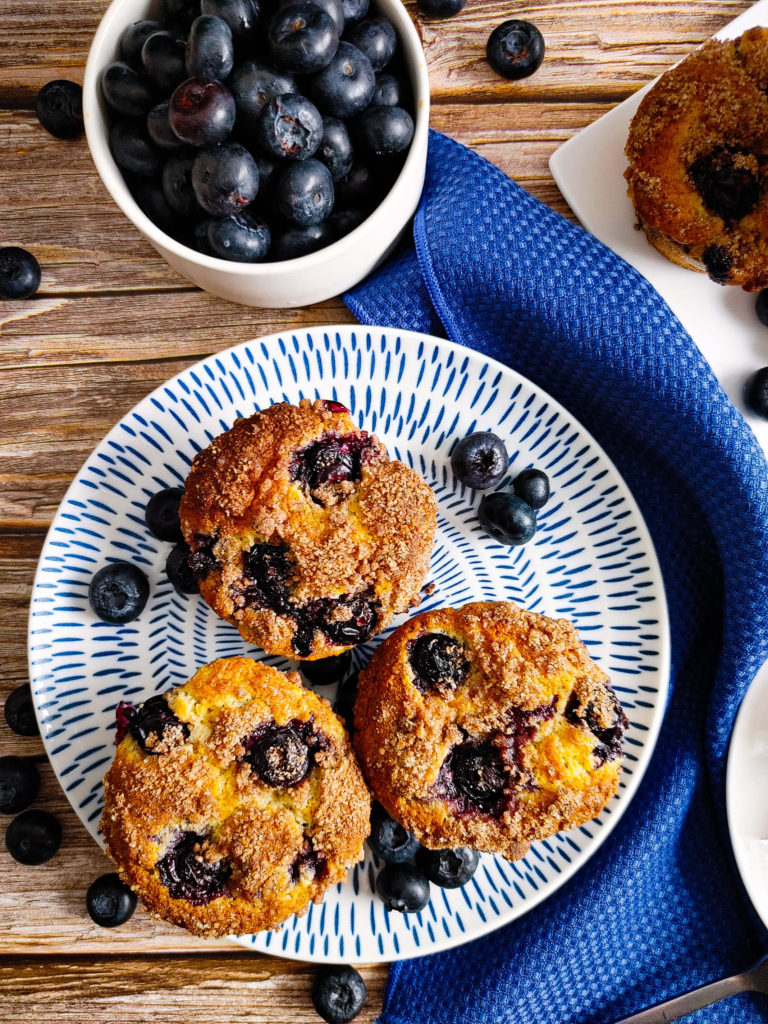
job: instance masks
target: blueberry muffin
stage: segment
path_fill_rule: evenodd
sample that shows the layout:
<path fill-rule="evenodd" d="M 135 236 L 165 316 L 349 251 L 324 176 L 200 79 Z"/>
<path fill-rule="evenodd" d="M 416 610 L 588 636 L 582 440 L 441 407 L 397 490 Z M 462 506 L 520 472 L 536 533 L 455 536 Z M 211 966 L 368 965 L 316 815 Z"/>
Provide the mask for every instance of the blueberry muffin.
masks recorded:
<path fill-rule="evenodd" d="M 190 562 L 204 599 L 220 616 L 235 625 L 246 640 L 275 655 L 303 659 L 332 657 L 380 632 L 394 616 L 417 603 L 430 558 L 436 525 L 436 501 L 428 485 L 413 470 L 388 457 L 379 439 L 356 427 L 347 410 L 336 402 L 303 400 L 298 407 L 282 402 L 239 421 L 195 457 L 179 512 L 184 536 L 191 549 Z"/>
<path fill-rule="evenodd" d="M 355 744 L 370 786 L 387 811 L 429 848 L 469 846 L 514 860 L 526 854 L 531 842 L 581 824 L 597 815 L 616 791 L 621 767 L 622 739 L 627 720 L 605 674 L 592 662 L 571 623 L 531 613 L 509 602 L 484 602 L 419 614 L 391 633 L 361 675 L 355 709 Z"/>
<path fill-rule="evenodd" d="M 101 825 L 107 849 L 120 873 L 154 915 L 209 937 L 248 933 L 274 928 L 292 914 L 303 914 L 311 901 L 320 902 L 328 888 L 345 878 L 348 867 L 360 859 L 369 829 L 370 799 L 345 730 L 326 701 L 301 686 L 295 673 L 285 673 L 243 657 L 217 660 L 199 670 L 189 682 L 136 706 L 121 703 L 117 712 L 116 757 L 105 778 L 105 804 Z"/>
<path fill-rule="evenodd" d="M 717 283 L 739 285 L 751 292 L 768 284 L 768 29 L 757 27 L 734 40 L 709 42 L 662 76 L 643 99 L 631 123 L 625 152 L 630 165 L 625 174 L 638 221 L 653 246 L 674 263 L 707 273 Z"/>

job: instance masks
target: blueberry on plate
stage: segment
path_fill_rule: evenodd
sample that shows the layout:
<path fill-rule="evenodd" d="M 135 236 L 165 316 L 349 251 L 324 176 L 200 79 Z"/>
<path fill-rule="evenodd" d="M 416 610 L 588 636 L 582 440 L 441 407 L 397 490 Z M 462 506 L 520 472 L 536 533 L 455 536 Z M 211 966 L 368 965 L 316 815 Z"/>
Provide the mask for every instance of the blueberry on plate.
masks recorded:
<path fill-rule="evenodd" d="M 227 88 L 218 80 L 202 77 L 192 77 L 181 83 L 174 91 L 170 99 L 169 118 L 172 129 L 179 139 L 195 146 L 209 145 L 223 140 L 233 128 L 236 114 L 235 101 Z"/>
<path fill-rule="evenodd" d="M 405 913 L 418 912 L 426 906 L 430 897 L 430 884 L 427 878 L 417 867 L 407 864 L 387 864 L 376 878 L 376 891 L 388 910 Z"/>
<path fill-rule="evenodd" d="M 261 5 L 260 0 L 202 0 L 200 8 L 203 15 L 212 15 L 220 18 L 228 24 L 235 43 L 246 41 L 255 34 L 258 29 L 261 16 Z"/>
<path fill-rule="evenodd" d="M 186 74 L 191 77 L 199 76 L 222 80 L 226 79 L 232 70 L 234 62 L 234 49 L 232 33 L 228 24 L 221 18 L 214 15 L 201 15 L 192 23 L 186 45 L 185 60 Z"/>
<path fill-rule="evenodd" d="M 537 510 L 543 508 L 550 496 L 550 488 L 548 476 L 542 470 L 531 468 L 523 471 L 515 477 L 512 483 L 514 493 L 533 509 Z"/>
<path fill-rule="evenodd" d="M 150 35 L 162 30 L 162 25 L 156 20 L 142 19 L 127 26 L 121 35 L 119 45 L 120 55 L 125 62 L 141 70 L 141 54 L 144 43 Z"/>
<path fill-rule="evenodd" d="M 374 802 L 371 814 L 371 832 L 367 841 L 369 846 L 376 856 L 389 863 L 403 863 L 412 859 L 420 848 L 418 840 L 401 825 L 392 818 L 380 804 Z"/>
<path fill-rule="evenodd" d="M 323 686 L 339 683 L 348 674 L 352 664 L 352 651 L 348 650 L 339 655 L 312 661 L 302 662 L 301 671 L 306 680 L 312 685 Z"/>
<path fill-rule="evenodd" d="M 334 200 L 334 192 L 331 174 L 327 167 L 317 160 L 311 158 L 303 161 L 291 163 L 281 174 L 276 183 L 275 192 L 278 209 L 285 218 L 297 226 L 304 227 L 324 221 L 331 212 Z"/>
<path fill-rule="evenodd" d="M 139 122 L 131 120 L 121 120 L 114 122 L 109 131 L 109 142 L 112 155 L 119 166 L 130 173 L 144 177 L 154 177 L 160 173 L 162 160 L 160 154 L 152 143 L 144 126 Z"/>
<path fill-rule="evenodd" d="M 744 402 L 749 410 L 762 418 L 768 419 L 768 367 L 764 367 L 754 372 L 747 380 L 744 386 Z"/>
<path fill-rule="evenodd" d="M 409 113 L 402 108 L 394 106 L 381 106 L 379 107 L 370 107 L 363 112 L 358 119 L 358 128 L 361 140 L 367 149 L 375 156 L 383 156 L 402 152 L 406 150 L 410 144 L 414 133 L 414 123 Z"/>
<path fill-rule="evenodd" d="M 106 66 L 101 77 L 101 87 L 104 98 L 109 106 L 118 113 L 130 117 L 144 117 L 158 100 L 153 84 L 146 75 L 136 71 L 126 63 L 118 61 Z"/>
<path fill-rule="evenodd" d="M 137 618 L 145 607 L 149 596 L 149 582 L 143 571 L 132 563 L 117 561 L 104 566 L 92 577 L 89 587 L 89 602 L 94 613 L 103 621 L 113 624 L 125 624 Z"/>
<path fill-rule="evenodd" d="M 13 300 L 30 298 L 35 294 L 40 284 L 41 274 L 39 263 L 33 255 L 23 248 L 14 246 L 0 247 L 0 298 Z"/>
<path fill-rule="evenodd" d="M 482 497 L 478 510 L 478 517 L 485 528 L 500 542 L 514 546 L 522 545 L 531 540 L 536 531 L 536 512 L 520 498 L 510 492 L 494 492 Z"/>
<path fill-rule="evenodd" d="M 161 30 L 148 37 L 143 45 L 141 57 L 143 69 L 162 94 L 168 94 L 188 76 L 185 67 L 185 41 L 167 30 Z"/>
<path fill-rule="evenodd" d="M 397 46 L 397 37 L 394 27 L 386 18 L 376 17 L 359 22 L 346 32 L 345 39 L 367 56 L 375 73 L 381 71 L 393 57 Z"/>
<path fill-rule="evenodd" d="M 199 589 L 189 562 L 190 547 L 183 541 L 174 546 L 167 558 L 165 568 L 168 579 L 179 593 L 191 595 L 199 593 Z"/>
<path fill-rule="evenodd" d="M 171 127 L 169 116 L 169 101 L 165 100 L 152 108 L 147 115 L 146 127 L 150 140 L 159 148 L 167 152 L 179 151 L 184 148 L 184 143 L 176 136 Z"/>
<path fill-rule="evenodd" d="M 285 160 L 304 160 L 313 155 L 321 143 L 323 135 L 323 122 L 321 114 L 311 102 L 303 96 L 294 94 L 283 94 L 269 100 L 263 107 L 256 129 L 256 140 L 262 152 L 266 155 Z"/>
<path fill-rule="evenodd" d="M 479 856 L 477 851 L 469 847 L 461 847 L 453 849 L 432 850 L 421 847 L 416 856 L 417 866 L 421 869 L 430 881 L 442 888 L 458 888 L 466 884 L 474 874 L 478 864 Z"/>
<path fill-rule="evenodd" d="M 492 432 L 475 432 L 459 440 L 451 455 L 451 467 L 458 480 L 463 484 L 474 489 L 485 489 L 496 485 L 505 475 L 508 465 L 508 453 L 502 440 Z"/>
<path fill-rule="evenodd" d="M 342 5 L 345 21 L 345 28 L 347 29 L 363 20 L 367 16 L 369 7 L 369 0 L 342 0 Z"/>
<path fill-rule="evenodd" d="M 259 190 L 259 174 L 256 162 L 250 152 L 237 142 L 227 142 L 218 146 L 204 149 L 196 155 L 192 169 L 192 184 L 197 201 L 204 210 L 213 216 L 224 217 L 240 213 L 253 201 Z"/>
<path fill-rule="evenodd" d="M 374 92 L 371 101 L 370 106 L 401 106 L 405 95 L 401 81 L 395 76 L 386 71 L 376 75 Z"/>
<path fill-rule="evenodd" d="M 84 129 L 82 107 L 82 86 L 67 80 L 58 79 L 46 83 L 38 92 L 35 105 L 37 117 L 43 127 L 52 135 L 61 139 L 72 139 L 81 135 Z"/>
<path fill-rule="evenodd" d="M 269 52 L 276 66 L 284 70 L 302 74 L 310 74 L 324 68 L 331 60 L 336 52 L 339 42 L 339 33 L 334 20 L 323 7 L 309 0 L 296 0 L 280 8 L 272 19 L 268 30 Z"/>
<path fill-rule="evenodd" d="M 349 118 L 363 111 L 371 102 L 375 90 L 376 82 L 374 71 L 368 58 L 364 53 L 348 42 L 342 41 L 335 55 L 328 65 L 310 79 L 307 84 L 307 92 L 322 112 L 336 117 Z"/>
<path fill-rule="evenodd" d="M 358 682 L 358 674 L 355 673 L 342 681 L 338 688 L 333 705 L 333 710 L 344 722 L 350 735 L 354 730 L 354 707 L 357 694 Z"/>
<path fill-rule="evenodd" d="M 498 74 L 512 80 L 518 80 L 532 75 L 542 63 L 545 51 L 544 39 L 538 28 L 527 21 L 511 19 L 496 27 L 491 34 L 486 44 L 486 55 L 489 64 Z"/>
<path fill-rule="evenodd" d="M 174 542 L 183 540 L 179 512 L 181 499 L 184 493 L 184 488 L 176 486 L 163 489 L 153 495 L 146 504 L 144 516 L 147 527 L 154 536 L 161 540 Z"/>
<path fill-rule="evenodd" d="M 347 1024 L 357 1016 L 365 1003 L 367 993 L 365 983 L 360 973 L 350 966 L 338 965 L 326 965 L 319 969 L 312 984 L 311 996 L 313 1005 L 318 1014 L 329 1024 Z"/>
<path fill-rule="evenodd" d="M 290 228 L 274 238 L 270 255 L 270 259 L 276 261 L 283 261 L 297 258 L 317 251 L 331 243 L 334 239 L 326 222 L 301 228 L 297 227 Z"/>
<path fill-rule="evenodd" d="M 296 93 L 297 88 L 291 75 L 276 70 L 252 58 L 240 64 L 233 70 L 228 84 L 236 103 L 238 124 L 250 130 L 254 129 L 262 110 L 266 103 L 278 96 Z"/>
<path fill-rule="evenodd" d="M 137 903 L 136 894 L 119 877 L 117 873 L 106 873 L 93 880 L 86 893 L 86 908 L 92 920 L 102 927 L 117 927 L 127 922 L 135 910 Z"/>
<path fill-rule="evenodd" d="M 210 220 L 206 222 L 206 235 L 211 254 L 224 259 L 239 262 L 260 262 L 266 258 L 270 247 L 271 235 L 269 227 L 262 219 L 245 212 L 240 214 Z"/>
<path fill-rule="evenodd" d="M 323 117 L 323 138 L 320 146 L 316 153 L 317 158 L 329 169 L 332 178 L 335 182 L 346 176 L 351 169 L 354 157 L 352 144 L 345 123 L 335 118 Z"/>
<path fill-rule="evenodd" d="M 29 809 L 16 816 L 8 826 L 5 836 L 6 847 L 10 855 L 20 863 L 27 865 L 36 865 L 46 862 L 56 854 L 61 845 L 62 829 L 58 820 L 51 814 L 43 810 Z"/>
<path fill-rule="evenodd" d="M 30 759 L 9 755 L 0 758 L 0 814 L 16 814 L 29 806 L 36 799 L 39 788 L 39 777 L 36 767 Z"/>
<path fill-rule="evenodd" d="M 167 204 L 174 214 L 186 218 L 200 214 L 200 209 L 192 183 L 192 173 L 194 158 L 188 155 L 188 151 L 169 156 L 163 167 L 161 176 L 162 192 Z"/>
<path fill-rule="evenodd" d="M 768 288 L 763 288 L 758 293 L 755 305 L 756 314 L 761 323 L 768 327 Z"/>
<path fill-rule="evenodd" d="M 465 6 L 466 0 L 418 0 L 418 6 L 421 12 L 428 17 L 441 19 L 451 17 L 459 13 Z"/>
<path fill-rule="evenodd" d="M 39 727 L 33 705 L 30 685 L 26 683 L 16 687 L 6 699 L 4 707 L 4 714 L 6 722 L 11 730 L 18 735 L 29 737 L 39 735 Z"/>

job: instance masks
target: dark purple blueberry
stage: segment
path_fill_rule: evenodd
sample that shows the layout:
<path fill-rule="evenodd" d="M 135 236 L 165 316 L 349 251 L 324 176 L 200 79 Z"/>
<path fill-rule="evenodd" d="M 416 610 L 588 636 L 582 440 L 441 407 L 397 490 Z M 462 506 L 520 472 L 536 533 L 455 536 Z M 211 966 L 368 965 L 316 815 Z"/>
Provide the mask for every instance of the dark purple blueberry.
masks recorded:
<path fill-rule="evenodd" d="M 758 293 L 755 305 L 756 314 L 759 320 L 763 325 L 768 326 L 768 288 L 763 288 Z"/>
<path fill-rule="evenodd" d="M 149 178 L 141 178 L 131 184 L 131 191 L 137 203 L 150 220 L 163 231 L 174 237 L 178 236 L 180 226 L 176 215 L 167 202 L 161 184 Z"/>
<path fill-rule="evenodd" d="M 116 728 L 115 741 L 118 745 L 128 732 L 145 753 L 152 755 L 161 754 L 174 747 L 183 744 L 189 735 L 189 726 L 178 718 L 171 710 L 164 696 L 160 694 L 149 698 L 138 706 L 121 701 L 116 708 Z"/>
<path fill-rule="evenodd" d="M 333 180 L 327 167 L 316 159 L 311 158 L 298 162 L 291 162 L 281 173 L 276 183 L 275 192 L 278 210 L 289 221 L 299 227 L 304 227 L 324 221 L 332 211 L 334 199 Z"/>
<path fill-rule="evenodd" d="M 335 240 L 344 237 L 363 223 L 367 216 L 362 210 L 353 208 L 354 209 L 344 209 L 334 210 L 327 222 Z"/>
<path fill-rule="evenodd" d="M 37 736 L 40 732 L 33 704 L 30 685 L 26 683 L 18 686 L 10 693 L 6 699 L 4 707 L 4 714 L 6 722 L 10 729 L 19 736 L 30 737 Z"/>
<path fill-rule="evenodd" d="M 305 485 L 312 491 L 344 481 L 357 481 L 361 479 L 363 467 L 372 452 L 373 442 L 366 432 L 341 436 L 326 435 L 298 450 L 294 453 L 289 466 L 290 478 Z"/>
<path fill-rule="evenodd" d="M 470 740 L 454 747 L 447 758 L 455 787 L 458 792 L 469 800 L 470 804 L 483 811 L 494 813 L 499 807 L 507 782 L 507 776 L 500 752 L 490 741 L 479 742 Z"/>
<path fill-rule="evenodd" d="M 278 9 L 269 26 L 268 37 L 271 58 L 276 66 L 284 70 L 302 74 L 310 74 L 326 67 L 335 54 L 339 43 L 339 33 L 333 19 L 322 6 L 309 0 L 296 0 Z"/>
<path fill-rule="evenodd" d="M 271 100 L 278 96 L 297 93 L 295 82 L 289 74 L 278 71 L 254 59 L 239 64 L 232 73 L 228 84 L 235 100 L 237 112 L 238 126 L 242 126 L 251 132 L 255 129 L 263 107 Z"/>
<path fill-rule="evenodd" d="M 535 468 L 529 468 L 518 474 L 512 482 L 514 493 L 529 506 L 535 510 L 542 508 L 548 502 L 550 495 L 549 477 L 543 471 Z"/>
<path fill-rule="evenodd" d="M 217 538 L 202 534 L 194 535 L 189 562 L 196 580 L 200 581 L 206 578 L 213 569 L 217 566 L 218 562 L 213 552 L 213 548 Z"/>
<path fill-rule="evenodd" d="M 479 856 L 477 851 L 469 847 L 461 847 L 454 849 L 431 850 L 424 848 L 420 848 L 416 855 L 416 864 L 424 873 L 430 881 L 442 888 L 458 888 L 466 884 L 474 874 L 478 864 Z"/>
<path fill-rule="evenodd" d="M 123 60 L 138 70 L 142 70 L 141 55 L 143 46 L 147 38 L 157 32 L 162 30 L 163 26 L 158 21 L 143 19 L 128 25 L 120 37 L 120 54 Z"/>
<path fill-rule="evenodd" d="M 185 66 L 187 76 L 212 78 L 222 81 L 230 74 L 234 63 L 234 49 L 232 33 L 228 24 L 222 19 L 213 15 L 200 15 L 192 24 L 186 45 Z"/>
<path fill-rule="evenodd" d="M 327 246 L 334 240 L 327 222 L 302 228 L 291 228 L 274 238 L 270 254 L 270 260 L 279 261 L 295 259 L 317 251 Z"/>
<path fill-rule="evenodd" d="M 262 151 L 266 155 L 288 160 L 303 161 L 312 156 L 318 148 L 322 140 L 323 126 L 322 116 L 315 106 L 303 96 L 292 94 L 283 94 L 269 100 L 262 109 L 256 129 L 256 139 Z"/>
<path fill-rule="evenodd" d="M 367 16 L 369 8 L 369 0 L 342 0 L 342 5 L 345 21 L 345 28 L 348 29 L 352 26 L 360 22 Z"/>
<path fill-rule="evenodd" d="M 35 107 L 38 119 L 43 127 L 52 135 L 61 139 L 73 139 L 83 134 L 82 87 L 74 82 L 59 79 L 48 82 L 38 91 Z"/>
<path fill-rule="evenodd" d="M 287 788 L 297 785 L 306 777 L 310 770 L 312 761 L 308 744 L 293 726 L 279 726 L 272 724 L 251 741 L 245 758 L 257 776 L 266 784 L 275 788 Z"/>
<path fill-rule="evenodd" d="M 343 595 L 338 599 L 329 599 L 323 603 L 323 614 L 318 620 L 317 624 L 332 644 L 339 646 L 356 645 L 365 641 L 374 633 L 377 621 L 377 603 L 361 595 L 351 596 Z M 338 618 L 342 610 L 347 614 L 345 618 Z"/>
<path fill-rule="evenodd" d="M 389 863 L 403 863 L 413 859 L 420 847 L 418 840 L 400 824 L 393 819 L 379 803 L 373 803 L 371 815 L 371 831 L 367 841 L 370 848 L 377 857 Z"/>
<path fill-rule="evenodd" d="M 218 146 L 203 149 L 195 156 L 191 178 L 195 197 L 202 208 L 214 217 L 226 217 L 241 213 L 256 197 L 259 187 L 259 174 L 256 162 L 248 150 L 238 143 L 227 142 Z"/>
<path fill-rule="evenodd" d="M 343 122 L 335 118 L 323 117 L 324 132 L 322 142 L 316 154 L 317 159 L 321 161 L 328 169 L 334 182 L 344 177 L 350 171 L 353 160 L 353 149 L 346 126 Z"/>
<path fill-rule="evenodd" d="M 188 151 L 169 156 L 162 168 L 161 182 L 164 197 L 168 205 L 175 214 L 184 218 L 189 218 L 199 215 L 201 211 L 196 198 L 192 182 L 192 173 L 194 158 Z"/>
<path fill-rule="evenodd" d="M 209 256 L 213 256 L 213 253 L 208 242 L 207 234 L 210 221 L 209 219 L 205 219 L 196 223 L 193 228 L 190 243 L 196 250 Z M 192 565 L 192 559 L 196 557 L 194 552 L 190 557 L 190 565 Z"/>
<path fill-rule="evenodd" d="M 510 492 L 494 492 L 483 496 L 478 508 L 478 518 L 487 531 L 499 542 L 514 546 L 523 545 L 532 539 L 536 531 L 536 512 L 520 498 Z"/>
<path fill-rule="evenodd" d="M 418 6 L 420 11 L 428 17 L 442 19 L 451 17 L 459 13 L 465 6 L 466 0 L 418 0 Z"/>
<path fill-rule="evenodd" d="M 323 8 L 333 21 L 339 35 L 344 31 L 345 25 L 345 19 L 341 0 L 311 0 Z M 283 0 L 278 5 L 279 8 L 286 6 L 287 4 L 295 2 L 295 0 Z"/>
<path fill-rule="evenodd" d="M 319 1016 L 329 1024 L 347 1024 L 359 1014 L 365 1003 L 367 994 L 365 983 L 360 973 L 350 966 L 334 965 L 326 965 L 319 969 L 313 982 L 311 993 L 312 1003 Z"/>
<path fill-rule="evenodd" d="M 97 571 L 90 581 L 88 596 L 92 610 L 103 621 L 113 624 L 124 624 L 132 621 L 140 615 L 146 605 L 150 591 L 148 579 L 143 571 L 136 565 L 123 561 L 118 561 L 109 564 Z"/>
<path fill-rule="evenodd" d="M 184 145 L 171 128 L 169 117 L 169 101 L 165 100 L 153 107 L 147 115 L 147 132 L 152 142 L 161 149 L 167 152 L 178 151 L 184 148 Z"/>
<path fill-rule="evenodd" d="M 349 733 L 352 734 L 354 730 L 354 706 L 357 694 L 358 682 L 358 675 L 356 673 L 342 681 L 338 688 L 333 705 L 333 710 L 344 722 Z"/>
<path fill-rule="evenodd" d="M 406 94 L 400 79 L 386 72 L 376 75 L 374 92 L 371 101 L 371 106 L 401 106 L 405 98 Z"/>
<path fill-rule="evenodd" d="M 760 198 L 761 184 L 757 159 L 749 154 L 726 146 L 719 146 L 695 159 L 688 169 L 688 173 L 706 208 L 729 224 L 744 217 L 754 209 Z"/>
<path fill-rule="evenodd" d="M 490 432 L 475 432 L 459 440 L 451 455 L 451 467 L 458 480 L 466 486 L 476 489 L 485 489 L 496 485 L 506 473 L 509 459 L 505 445 L 498 436 Z"/>
<path fill-rule="evenodd" d="M 764 419 L 768 419 L 768 367 L 762 367 L 749 376 L 744 386 L 743 394 L 745 405 L 751 412 Z"/>
<path fill-rule="evenodd" d="M 223 140 L 231 131 L 235 121 L 235 104 L 232 95 L 222 83 L 213 79 L 193 77 L 180 84 L 173 93 L 170 100 L 169 117 L 172 129 L 181 140 L 195 146 L 210 145 Z"/>
<path fill-rule="evenodd" d="M 348 208 L 369 209 L 381 193 L 381 183 L 378 177 L 368 165 L 356 162 L 346 176 L 335 184 L 336 208 Z"/>
<path fill-rule="evenodd" d="M 152 143 L 144 126 L 138 122 L 128 120 L 117 121 L 110 127 L 109 136 L 110 149 L 117 164 L 124 170 L 143 177 L 154 177 L 159 175 L 162 161 L 161 155 Z"/>
<path fill-rule="evenodd" d="M 271 238 L 269 227 L 264 221 L 246 212 L 236 215 L 207 221 L 206 238 L 211 254 L 220 258 L 238 262 L 259 262 L 265 260 L 268 254 Z"/>
<path fill-rule="evenodd" d="M 182 899 L 194 906 L 203 906 L 215 899 L 228 894 L 227 880 L 231 869 L 225 860 L 211 861 L 207 859 L 209 841 L 206 835 L 184 830 L 169 845 L 164 856 L 156 864 L 160 881 L 168 890 L 169 896 L 174 899 Z"/>
<path fill-rule="evenodd" d="M 190 561 L 191 552 L 189 546 L 182 540 L 172 548 L 166 559 L 165 570 L 167 577 L 177 592 L 187 595 L 195 595 L 199 593 L 199 588 Z"/>
<path fill-rule="evenodd" d="M 257 608 L 269 608 L 280 614 L 290 611 L 290 600 L 288 584 L 293 571 L 293 565 L 288 555 L 288 548 L 283 545 L 273 545 L 266 543 L 256 543 L 243 557 L 243 572 L 248 581 L 245 596 L 247 604 Z"/>
<path fill-rule="evenodd" d="M 146 524 L 151 533 L 160 540 L 174 542 L 184 540 L 180 525 L 179 508 L 184 491 L 183 487 L 169 487 L 155 493 L 146 504 L 144 515 Z"/>
<path fill-rule="evenodd" d="M 368 57 L 350 43 L 342 41 L 334 57 L 327 66 L 307 81 L 307 92 L 322 112 L 337 118 L 349 118 L 363 111 L 371 102 L 375 89 L 375 75 Z"/>
<path fill-rule="evenodd" d="M 460 642 L 443 633 L 426 633 L 408 644 L 409 659 L 415 677 L 414 682 L 419 689 L 434 689 L 442 693 L 450 692 L 463 683 L 467 676 L 470 666 L 464 648 Z"/>
<path fill-rule="evenodd" d="M 733 265 L 732 259 L 728 252 L 721 246 L 712 244 L 704 249 L 702 256 L 702 262 L 709 277 L 715 282 L 721 284 L 727 284 Z"/>
<path fill-rule="evenodd" d="M 202 0 L 201 5 L 202 14 L 215 16 L 226 22 L 229 27 L 235 43 L 247 43 L 255 37 L 257 33 L 261 16 L 261 5 L 260 0 Z"/>
<path fill-rule="evenodd" d="M 271 158 L 267 157 L 260 153 L 254 154 L 259 173 L 259 190 L 263 200 L 265 195 L 272 187 L 276 182 L 282 164 Z"/>
<path fill-rule="evenodd" d="M 16 861 L 25 865 L 38 865 L 51 859 L 59 850 L 62 838 L 62 828 L 58 820 L 48 812 L 36 809 L 30 809 L 22 812 L 13 819 L 6 829 L 5 839 L 7 851 Z"/>
<path fill-rule="evenodd" d="M 352 651 L 346 651 L 340 655 L 302 663 L 301 671 L 305 678 L 311 685 L 320 686 L 331 685 L 341 682 L 349 672 L 352 662 Z"/>
<path fill-rule="evenodd" d="M 414 132 L 414 124 L 410 114 L 402 108 L 393 106 L 381 106 L 379 107 L 368 107 L 358 118 L 357 127 L 361 141 L 370 153 L 376 156 L 383 156 L 403 152 L 410 146 Z"/>
<path fill-rule="evenodd" d="M 145 75 L 135 70 L 126 63 L 117 61 L 107 66 L 101 75 L 101 89 L 107 103 L 114 111 L 129 117 L 144 117 L 157 101 L 156 91 L 150 79 Z"/>
<path fill-rule="evenodd" d="M 9 246 L 0 248 L 0 299 L 21 300 L 34 296 L 40 284 L 41 276 L 41 270 L 37 260 L 30 252 L 20 247 Z"/>
<path fill-rule="evenodd" d="M 86 893 L 86 908 L 91 919 L 100 926 L 110 928 L 119 926 L 127 922 L 134 912 L 137 904 L 136 894 L 120 878 L 115 872 L 101 875 L 92 882 Z"/>
<path fill-rule="evenodd" d="M 430 899 L 430 885 L 428 880 L 418 868 L 409 864 L 387 864 L 376 878 L 376 893 L 382 900 L 387 910 L 405 913 L 417 912 L 425 908 Z"/>
<path fill-rule="evenodd" d="M 345 33 L 345 40 L 365 54 L 375 72 L 381 71 L 393 57 L 397 46 L 397 37 L 394 27 L 386 18 L 376 17 L 364 20 L 355 25 Z"/>
<path fill-rule="evenodd" d="M 23 810 L 33 803 L 37 796 L 39 788 L 39 777 L 35 764 L 31 759 L 10 755 L 0 757 L 0 814 L 15 814 Z"/>
<path fill-rule="evenodd" d="M 162 30 L 148 37 L 142 48 L 142 64 L 146 73 L 162 94 L 167 95 L 188 76 L 185 67 L 185 47 L 183 39 L 167 31 Z"/>
<path fill-rule="evenodd" d="M 527 21 L 512 19 L 504 22 L 494 29 L 486 43 L 486 57 L 492 69 L 505 78 L 516 80 L 530 76 L 539 68 L 544 58 L 545 46 L 543 36 L 537 27 Z"/>

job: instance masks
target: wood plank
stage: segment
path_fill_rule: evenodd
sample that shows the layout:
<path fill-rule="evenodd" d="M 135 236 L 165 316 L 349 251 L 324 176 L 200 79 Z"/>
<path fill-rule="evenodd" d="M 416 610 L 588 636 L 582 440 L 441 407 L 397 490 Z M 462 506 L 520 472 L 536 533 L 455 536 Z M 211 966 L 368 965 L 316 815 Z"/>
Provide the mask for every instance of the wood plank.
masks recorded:
<path fill-rule="evenodd" d="M 15 1020 L 26 1022 L 50 1020 L 52 1012 L 61 1024 L 82 1024 L 86 1019 L 93 1024 L 176 1024 L 180 1021 L 225 1024 L 316 1024 L 320 1019 L 311 1004 L 310 989 L 316 970 L 310 965 L 247 955 L 184 957 L 81 957 L 65 960 L 42 960 L 36 957 L 0 959 L 0 995 Z M 356 1020 L 356 1024 L 371 1024 L 380 1013 L 387 970 L 379 966 L 361 969 L 368 991 L 366 1006 Z"/>

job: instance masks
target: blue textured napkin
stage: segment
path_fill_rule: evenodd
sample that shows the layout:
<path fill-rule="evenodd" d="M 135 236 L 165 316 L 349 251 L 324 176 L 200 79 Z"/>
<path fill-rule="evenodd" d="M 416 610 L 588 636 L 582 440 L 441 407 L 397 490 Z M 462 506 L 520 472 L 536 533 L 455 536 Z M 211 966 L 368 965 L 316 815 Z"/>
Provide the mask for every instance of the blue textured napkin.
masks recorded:
<path fill-rule="evenodd" d="M 361 322 L 437 333 L 503 361 L 542 386 L 584 423 L 612 458 L 632 490 L 653 536 L 667 588 L 673 644 L 670 705 L 646 777 L 618 826 L 594 857 L 556 894 L 518 921 L 466 947 L 393 966 L 382 1020 L 388 1024 L 604 1024 L 661 999 L 745 968 L 759 955 L 763 939 L 752 920 L 731 860 L 724 814 L 724 773 L 729 737 L 740 699 L 768 653 L 768 471 L 759 445 L 679 322 L 645 279 L 595 239 L 528 195 L 490 164 L 447 138 L 431 133 L 425 193 L 414 223 L 415 246 L 345 298 Z M 697 1013 L 696 1024 L 768 1022 L 768 998 L 741 995 Z"/>

